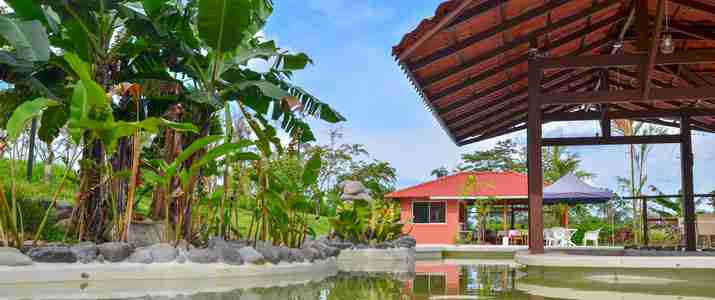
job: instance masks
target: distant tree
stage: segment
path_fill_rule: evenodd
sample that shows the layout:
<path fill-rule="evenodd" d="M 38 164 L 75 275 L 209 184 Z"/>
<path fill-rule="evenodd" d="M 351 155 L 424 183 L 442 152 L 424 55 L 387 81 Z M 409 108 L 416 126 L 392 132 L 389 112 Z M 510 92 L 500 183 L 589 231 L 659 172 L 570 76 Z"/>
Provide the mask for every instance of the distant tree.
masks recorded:
<path fill-rule="evenodd" d="M 569 174 L 574 174 L 581 179 L 588 179 L 594 177 L 594 174 L 579 169 L 581 161 L 579 155 L 576 153 L 569 152 L 566 147 L 560 146 L 555 146 L 553 147 L 545 148 L 543 152 L 544 170 L 544 180 L 552 183 Z"/>
<path fill-rule="evenodd" d="M 561 178 L 569 174 L 575 174 L 578 178 L 585 179 L 594 177 L 594 174 L 579 169 L 581 161 L 579 155 L 576 153 L 569 152 L 566 147 L 558 146 L 545 148 L 543 152 L 542 157 L 544 164 L 544 180 L 547 182 L 553 183 L 557 181 Z M 558 210 L 558 212 L 561 217 L 560 224 L 566 228 L 568 225 L 569 204 L 561 204 L 553 208 Z M 583 206 L 579 206 L 576 210 L 583 210 Z"/>
<path fill-rule="evenodd" d="M 676 197 L 662 197 L 666 195 L 656 187 L 652 185 L 648 188 L 659 197 L 654 198 L 649 202 L 656 204 L 648 207 L 649 210 L 654 212 L 661 216 L 666 217 L 682 217 L 684 214 L 682 190 L 677 193 L 682 196 Z M 706 200 L 698 197 L 695 201 L 695 207 L 700 206 Z"/>
<path fill-rule="evenodd" d="M 383 199 L 384 195 L 395 190 L 395 186 L 397 179 L 396 169 L 391 166 L 388 162 L 374 160 L 370 162 L 361 161 L 353 163 L 349 171 L 339 176 L 339 182 L 346 180 L 352 180 L 361 182 L 368 190 L 369 188 L 372 197 L 378 199 Z"/>
<path fill-rule="evenodd" d="M 462 162 L 458 168 L 461 171 L 505 171 L 526 172 L 526 157 L 524 149 L 512 140 L 507 140 L 499 141 L 495 147 L 488 150 L 476 151 L 473 153 L 462 155 Z"/>
<path fill-rule="evenodd" d="M 432 170 L 431 175 L 436 177 L 437 178 L 445 177 L 445 176 L 449 175 L 449 172 L 446 167 L 442 167 Z"/>

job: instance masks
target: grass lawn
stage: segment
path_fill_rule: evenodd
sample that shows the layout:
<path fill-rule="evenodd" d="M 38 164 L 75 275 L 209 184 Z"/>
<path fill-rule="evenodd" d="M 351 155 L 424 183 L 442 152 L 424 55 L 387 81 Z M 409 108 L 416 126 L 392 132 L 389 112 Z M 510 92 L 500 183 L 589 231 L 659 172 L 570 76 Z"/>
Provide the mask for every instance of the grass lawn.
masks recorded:
<path fill-rule="evenodd" d="M 18 199 L 37 200 L 50 201 L 56 191 L 60 181 L 65 172 L 65 168 L 57 165 L 53 166 L 51 183 L 45 183 L 43 179 L 44 173 L 42 164 L 36 164 L 33 169 L 33 176 L 32 180 L 28 182 L 26 178 L 26 165 L 25 161 L 16 161 L 14 166 Z M 58 201 L 62 203 L 74 203 L 74 199 L 77 192 L 78 180 L 78 174 L 75 172 L 71 172 L 64 186 L 63 191 L 58 198 Z M 309 215 L 309 220 L 312 227 L 315 231 L 317 235 L 326 235 L 329 231 L 328 217 L 322 216 L 316 219 L 316 215 Z M 0 159 L 0 180 L 5 186 L 7 191 L 9 191 L 11 174 L 10 169 L 10 161 L 6 159 Z M 241 209 L 239 212 L 239 229 L 242 235 L 246 235 L 251 221 L 251 211 Z M 149 211 L 149 207 L 151 203 L 151 196 L 149 192 L 140 199 L 136 210 L 145 214 Z"/>

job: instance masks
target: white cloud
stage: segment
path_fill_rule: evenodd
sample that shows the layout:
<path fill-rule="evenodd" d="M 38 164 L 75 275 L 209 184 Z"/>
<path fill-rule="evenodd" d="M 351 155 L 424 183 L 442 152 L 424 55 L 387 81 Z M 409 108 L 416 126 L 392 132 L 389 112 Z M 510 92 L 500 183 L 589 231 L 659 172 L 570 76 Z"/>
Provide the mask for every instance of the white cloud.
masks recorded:
<path fill-rule="evenodd" d="M 392 12 L 389 7 L 375 7 L 364 1 L 334 0 L 306 0 L 308 8 L 319 13 L 322 17 L 326 17 L 336 25 L 343 26 L 350 26 L 376 19 L 383 19 L 388 17 Z"/>

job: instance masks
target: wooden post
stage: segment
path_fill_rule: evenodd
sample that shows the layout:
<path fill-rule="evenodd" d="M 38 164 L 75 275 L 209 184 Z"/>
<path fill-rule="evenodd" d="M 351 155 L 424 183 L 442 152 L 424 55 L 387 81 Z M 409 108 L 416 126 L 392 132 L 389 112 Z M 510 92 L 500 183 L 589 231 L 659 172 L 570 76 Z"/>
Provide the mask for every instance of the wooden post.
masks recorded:
<path fill-rule="evenodd" d="M 529 62 L 529 77 L 528 82 L 529 88 L 527 142 L 528 172 L 529 219 L 529 249 L 532 254 L 539 254 L 544 253 L 543 220 L 543 181 L 542 158 L 542 130 L 543 116 L 540 99 L 541 87 L 541 82 L 543 74 L 539 57 L 533 57 Z"/>
<path fill-rule="evenodd" d="M 502 218 L 503 224 L 503 230 L 506 231 L 508 230 L 508 221 L 507 217 L 508 211 L 508 206 L 504 205 L 502 209 L 503 215 L 503 220 Z"/>
<path fill-rule="evenodd" d="M 684 115 L 681 119 L 681 134 L 682 138 L 681 149 L 681 168 L 682 184 L 684 207 L 684 223 L 686 246 L 686 251 L 696 251 L 696 244 L 695 211 L 694 195 L 693 170 L 694 165 L 692 147 L 692 137 L 690 121 L 690 116 Z"/>
<path fill-rule="evenodd" d="M 513 204 L 510 207 L 510 229 L 516 229 L 515 224 L 515 208 Z"/>
<path fill-rule="evenodd" d="M 644 245 L 647 246 L 649 245 L 649 241 L 648 214 L 648 208 L 647 203 L 648 199 L 644 197 L 644 198 L 640 199 L 642 200 L 642 209 L 643 237 Z"/>

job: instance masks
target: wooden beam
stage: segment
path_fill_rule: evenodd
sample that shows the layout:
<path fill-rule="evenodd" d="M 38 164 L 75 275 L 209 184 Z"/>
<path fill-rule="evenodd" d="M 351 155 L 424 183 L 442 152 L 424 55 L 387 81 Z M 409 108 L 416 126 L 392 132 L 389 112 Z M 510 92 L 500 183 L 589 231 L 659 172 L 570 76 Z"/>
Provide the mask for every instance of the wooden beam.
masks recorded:
<path fill-rule="evenodd" d="M 532 60 L 529 64 L 529 84 L 527 144 L 528 176 L 529 214 L 529 249 L 532 254 L 539 254 L 544 253 L 544 238 L 543 231 L 544 227 L 543 216 L 543 181 L 542 158 L 542 112 L 540 100 L 541 86 L 541 82 L 543 75 L 543 71 L 538 60 Z"/>
<path fill-rule="evenodd" d="M 461 14 L 455 18 L 449 23 L 445 29 L 448 30 L 452 29 L 452 28 L 470 20 L 475 17 L 476 17 L 497 7 L 505 4 L 505 1 L 487 1 L 466 10 Z"/>
<path fill-rule="evenodd" d="M 637 90 L 627 90 L 603 92 L 561 93 L 546 94 L 542 96 L 542 104 L 552 104 L 556 105 L 565 104 L 589 104 L 610 103 L 633 102 L 668 101 L 698 100 L 701 99 L 715 99 L 715 87 L 701 87 L 697 88 L 685 87 L 680 88 L 666 88 L 652 89 L 647 100 L 642 99 L 641 91 Z"/>
<path fill-rule="evenodd" d="M 472 135 L 478 132 L 477 130 L 470 130 L 468 129 L 476 127 L 491 128 L 494 126 L 502 127 L 516 119 L 522 119 L 514 116 L 526 115 L 528 111 L 528 101 L 522 98 L 520 101 L 503 109 L 482 118 L 478 118 L 479 121 L 474 123 L 466 122 L 461 122 L 459 126 L 453 129 L 459 136 L 465 136 L 462 134 L 465 130 L 469 130 L 467 135 Z M 586 87 L 590 87 L 596 83 L 597 79 L 596 78 L 586 81 L 569 89 L 571 91 L 579 91 Z M 566 84 L 557 86 L 548 87 L 554 90 L 566 85 Z M 485 126 L 479 126 L 483 124 L 488 124 Z"/>
<path fill-rule="evenodd" d="M 439 109 L 439 114 L 445 114 L 453 110 L 457 109 L 474 101 L 477 101 L 482 98 L 519 82 L 528 78 L 527 72 L 516 75 L 514 78 L 502 82 L 470 96 L 453 102 L 448 105 L 443 109 Z M 605 45 L 611 40 L 607 37 L 570 53 L 572 55 L 576 55 L 596 49 Z M 545 78 L 543 84 L 547 84 L 572 73 L 567 70 L 555 73 Z M 528 88 L 522 88 L 514 92 L 509 93 L 509 97 L 502 97 L 497 101 L 493 101 L 493 103 L 501 103 L 514 97 L 519 96 L 528 92 Z M 432 102 L 437 102 L 440 100 L 435 98 Z"/>
<path fill-rule="evenodd" d="M 528 11 L 497 25 L 457 42 L 450 46 L 441 49 L 421 59 L 415 61 L 408 64 L 412 69 L 417 70 L 422 68 L 438 60 L 465 49 L 476 43 L 496 35 L 503 31 L 509 30 L 521 24 L 539 16 L 553 9 L 569 2 L 569 0 L 552 0 L 544 4 Z M 486 1 L 502 4 L 504 1 Z"/>
<path fill-rule="evenodd" d="M 648 62 L 649 56 L 640 54 L 609 54 L 605 55 L 581 56 L 566 56 L 550 58 L 543 58 L 544 69 L 563 69 L 586 68 L 602 68 L 643 65 Z M 674 54 L 656 54 L 652 65 L 672 65 L 695 64 L 710 63 L 715 62 L 715 49 L 706 49 L 702 50 L 694 50 L 672 53 Z"/>
<path fill-rule="evenodd" d="M 448 15 L 441 19 L 439 23 L 431 28 L 428 32 L 421 36 L 417 41 L 412 44 L 398 56 L 398 61 L 403 61 L 409 56 L 421 45 L 432 37 L 443 28 L 457 18 L 474 0 L 465 0 L 455 9 L 448 14 Z M 488 1 L 488 2 L 477 7 L 481 10 L 475 11 L 472 16 L 475 16 L 481 14 L 498 5 L 497 1 Z"/>
<path fill-rule="evenodd" d="M 648 50 L 647 59 L 645 63 L 641 65 L 641 70 L 640 85 L 642 93 L 641 98 L 642 101 L 647 101 L 650 95 L 651 86 L 652 86 L 650 78 L 651 78 L 652 71 L 656 61 L 656 56 L 658 55 L 660 36 L 662 30 L 664 15 L 664 10 L 665 0 L 658 0 L 656 12 L 655 24 Z M 714 55 L 715 51 L 713 51 Z"/>
<path fill-rule="evenodd" d="M 638 39 L 636 45 L 636 47 L 639 51 L 646 52 L 648 48 L 648 37 L 649 29 L 648 31 L 649 21 L 648 4 L 648 0 L 636 0 L 636 28 L 638 35 Z"/>
<path fill-rule="evenodd" d="M 450 76 L 469 69 L 519 46 L 528 43 L 533 39 L 543 35 L 567 26 L 583 18 L 600 11 L 619 2 L 610 0 L 601 4 L 595 5 L 584 11 L 562 19 L 549 25 L 525 35 L 517 37 L 510 41 L 476 56 L 461 63 L 458 66 L 432 76 L 424 80 L 423 84 L 428 87 Z M 621 17 L 616 16 L 588 26 L 578 31 L 585 35 L 599 29 L 621 19 Z M 545 49 L 554 49 L 574 39 L 561 39 L 545 45 Z"/>
<path fill-rule="evenodd" d="M 528 62 L 530 58 L 528 53 L 527 53 L 505 63 L 483 71 L 472 77 L 467 78 L 459 82 L 431 95 L 432 101 L 438 101 L 482 81 L 502 73 L 506 70 Z M 556 41 L 540 48 L 539 51 L 549 51 L 574 40 L 589 32 L 596 31 L 623 18 L 619 14 L 612 17 L 604 20 L 585 29 L 575 32 Z M 607 44 L 610 40 L 606 38 L 590 44 L 585 48 L 579 48 L 568 55 L 578 55 L 587 52 L 585 49 L 594 49 Z M 448 77 L 448 76 L 456 74 L 461 67 L 457 67 L 456 69 L 452 69 L 429 78 L 424 81 L 424 84 L 429 85 L 430 82 L 434 82 Z"/>
<path fill-rule="evenodd" d="M 669 0 L 670 2 L 685 6 L 708 13 L 714 16 L 715 16 L 715 6 L 712 6 L 699 1 L 685 0 Z"/>
<path fill-rule="evenodd" d="M 606 113 L 606 117 L 610 119 L 641 119 L 664 118 L 674 118 L 679 117 L 684 114 L 688 114 L 694 117 L 711 116 L 715 116 L 715 109 L 704 109 L 686 108 L 688 109 L 665 110 L 661 109 L 657 110 L 637 111 L 610 111 Z M 544 116 L 544 120 L 548 122 L 565 121 L 576 121 L 599 120 L 603 117 L 602 112 L 593 111 L 595 112 L 578 112 L 556 113 L 548 114 Z"/>
<path fill-rule="evenodd" d="M 695 251 L 697 236 L 695 224 L 695 208 L 694 195 L 693 172 L 694 162 L 692 148 L 692 138 L 690 116 L 684 115 L 681 121 L 681 164 L 682 188 L 683 192 L 684 222 L 686 245 L 686 251 Z"/>
<path fill-rule="evenodd" d="M 566 138 L 546 138 L 542 139 L 543 146 L 579 146 L 602 145 L 618 145 L 641 144 L 669 144 L 680 143 L 683 138 L 679 135 L 655 135 L 653 136 L 616 136 L 605 138 L 607 137 L 588 137 Z"/>
<path fill-rule="evenodd" d="M 526 109 L 526 103 L 522 94 L 524 93 L 523 88 L 484 104 L 479 107 L 481 109 L 471 110 L 459 115 L 462 117 L 446 119 L 451 124 L 451 128 L 455 128 L 455 130 L 461 130 L 468 126 L 474 124 L 467 124 L 477 119 L 481 122 L 485 122 L 494 117 L 507 111 L 514 110 L 518 105 L 525 113 Z M 586 71 L 575 75 L 567 79 L 564 79 L 544 89 L 544 92 L 556 91 L 574 82 L 585 78 L 594 73 L 590 71 Z M 596 79 L 589 81 L 589 84 L 595 84 Z M 550 78 L 549 82 L 556 80 Z M 576 91 L 579 89 L 572 89 L 571 90 Z"/>
<path fill-rule="evenodd" d="M 609 107 L 608 104 L 602 104 L 600 108 L 601 108 L 601 113 L 602 115 L 600 121 L 601 132 L 603 137 L 610 137 L 611 133 L 612 125 L 611 120 L 608 116 Z M 610 85 L 608 69 L 603 69 L 600 73 L 600 79 L 599 91 L 610 91 Z"/>

